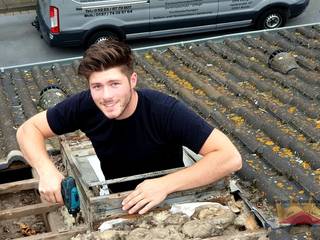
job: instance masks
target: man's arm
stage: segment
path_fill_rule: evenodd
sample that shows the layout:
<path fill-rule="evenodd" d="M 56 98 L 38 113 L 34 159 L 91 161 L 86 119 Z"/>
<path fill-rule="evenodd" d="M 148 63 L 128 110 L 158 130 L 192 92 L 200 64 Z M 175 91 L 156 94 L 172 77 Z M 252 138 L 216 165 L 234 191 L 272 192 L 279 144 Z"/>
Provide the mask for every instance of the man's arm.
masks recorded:
<path fill-rule="evenodd" d="M 39 175 L 39 191 L 42 197 L 46 200 L 50 202 L 54 202 L 63 203 L 63 202 L 60 190 L 60 186 L 61 182 L 64 177 L 56 168 L 50 159 L 47 153 L 44 140 L 55 135 L 51 129 L 48 123 L 46 115 L 46 110 L 42 112 L 37 114 L 32 117 L 20 126 L 17 131 L 17 138 L 19 145 L 24 157 L 32 167 L 36 169 L 36 170 Z"/>
<path fill-rule="evenodd" d="M 214 129 L 201 148 L 199 153 L 204 157 L 196 163 L 189 167 L 171 174 L 158 178 L 143 181 L 142 183 L 137 186 L 135 190 L 128 195 L 123 201 L 123 210 L 127 210 L 130 214 L 139 211 L 139 214 L 143 214 L 164 200 L 168 194 L 179 191 L 190 189 L 197 187 L 206 185 L 216 181 L 233 172 L 239 170 L 242 166 L 242 159 L 237 149 L 228 138 L 227 136 L 217 129 Z"/>

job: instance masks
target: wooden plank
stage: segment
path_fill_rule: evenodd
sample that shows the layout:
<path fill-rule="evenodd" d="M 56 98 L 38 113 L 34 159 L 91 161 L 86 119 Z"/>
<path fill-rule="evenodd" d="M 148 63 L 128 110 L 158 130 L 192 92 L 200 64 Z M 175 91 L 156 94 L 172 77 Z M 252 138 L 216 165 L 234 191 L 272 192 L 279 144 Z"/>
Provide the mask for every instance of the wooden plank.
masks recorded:
<path fill-rule="evenodd" d="M 0 186 L 0 194 L 11 193 L 12 193 L 20 191 L 33 189 L 38 187 L 38 180 L 33 178 L 34 179 L 30 179 L 13 182 L 2 184 Z"/>
<path fill-rule="evenodd" d="M 17 238 L 14 240 L 61 240 L 70 239 L 80 233 L 83 233 L 87 231 L 89 227 L 85 226 L 78 226 L 80 227 L 76 227 L 68 231 L 64 232 L 54 232 L 44 233 L 26 237 L 21 238 Z"/>
<path fill-rule="evenodd" d="M 108 184 L 106 185 L 112 184 L 126 182 L 136 180 L 143 179 L 165 175 L 181 170 L 185 168 L 186 167 L 181 167 L 177 168 L 165 170 L 151 172 L 140 174 L 124 177 L 117 178 L 103 181 L 101 182 L 93 182 L 88 184 L 89 187 L 91 187 L 103 185 Z"/>
<path fill-rule="evenodd" d="M 60 230 L 65 228 L 66 226 L 64 222 L 64 217 L 63 217 L 61 212 L 59 211 L 54 211 L 47 214 L 47 218 L 49 223 L 50 228 L 49 226 L 48 231 L 55 232 L 59 232 Z"/>
<path fill-rule="evenodd" d="M 202 196 L 212 196 L 222 191 L 216 190 L 215 185 L 216 184 L 211 184 L 209 185 L 208 185 L 192 189 L 176 192 L 170 194 L 166 199 L 167 200 L 186 196 L 190 196 L 192 198 L 199 198 Z M 113 193 L 108 195 L 92 197 L 90 198 L 90 202 L 91 204 L 100 203 L 110 202 L 110 205 L 115 206 L 114 208 L 116 208 L 122 205 L 118 203 L 122 201 L 128 194 L 132 192 L 132 190 L 128 191 L 116 193 Z M 115 204 L 111 203 L 115 201 Z"/>
<path fill-rule="evenodd" d="M 52 231 L 51 227 L 49 223 L 47 215 L 49 214 L 46 213 L 42 213 L 43 220 L 47 231 Z M 39 180 L 39 176 L 37 172 L 33 167 L 31 170 L 33 178 L 37 180 L 38 182 Z M 35 195 L 38 199 L 40 199 L 43 204 L 44 200 L 41 198 L 38 190 L 38 185 L 36 189 L 34 189 Z"/>
<path fill-rule="evenodd" d="M 208 238 L 202 239 L 205 240 L 224 240 L 228 239 L 232 240 L 232 239 L 236 240 L 240 240 L 259 239 L 263 237 L 267 237 L 267 231 L 265 230 L 258 230 L 260 231 L 248 232 L 239 232 L 231 235 L 229 234 L 221 236 L 219 236 Z M 267 239 L 269 238 L 264 238 Z"/>
<path fill-rule="evenodd" d="M 32 215 L 42 214 L 48 212 L 54 211 L 60 207 L 60 205 L 55 203 L 40 203 L 36 204 L 26 206 L 10 209 L 5 209 L 7 210 L 0 211 L 0 221 L 2 220 L 6 220 L 16 218 L 20 218 L 25 216 Z"/>
<path fill-rule="evenodd" d="M 71 153 L 73 153 L 72 152 L 67 142 L 63 141 L 61 141 L 61 150 L 62 158 L 68 173 L 68 175 L 74 177 L 78 189 L 80 200 L 80 206 L 83 218 L 84 218 L 86 223 L 92 228 L 92 218 L 90 208 L 90 204 L 89 199 L 94 196 L 93 192 L 88 189 L 88 188 L 82 179 L 78 170 L 74 162 L 75 160 Z"/>

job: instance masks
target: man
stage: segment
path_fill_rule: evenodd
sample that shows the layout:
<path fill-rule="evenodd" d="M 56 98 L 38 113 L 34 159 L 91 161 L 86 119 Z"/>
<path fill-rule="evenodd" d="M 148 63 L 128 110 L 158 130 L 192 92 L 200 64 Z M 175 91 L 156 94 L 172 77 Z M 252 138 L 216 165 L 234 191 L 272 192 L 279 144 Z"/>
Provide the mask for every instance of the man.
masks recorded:
<path fill-rule="evenodd" d="M 147 89 L 135 90 L 137 82 L 137 75 L 133 68 L 133 59 L 131 49 L 124 43 L 113 41 L 106 41 L 91 46 L 86 52 L 80 64 L 78 73 L 88 79 L 89 89 L 71 97 L 53 107 L 34 116 L 25 122 L 17 131 L 17 137 L 22 153 L 31 166 L 35 168 L 39 175 L 39 192 L 46 201 L 63 203 L 60 191 L 60 184 L 63 178 L 62 174 L 56 169 L 50 160 L 46 151 L 44 139 L 80 129 L 89 137 L 101 162 L 102 169 L 107 179 L 179 167 L 183 166 L 182 155 L 182 145 L 186 146 L 195 152 L 200 154 L 204 157 L 192 166 L 168 175 L 143 181 L 123 200 L 123 209 L 131 214 L 136 212 L 143 214 L 164 200 L 170 193 L 193 188 L 209 184 L 241 168 L 242 162 L 239 152 L 226 136 L 219 129 L 214 129 L 182 103 L 173 98 L 162 93 Z"/>

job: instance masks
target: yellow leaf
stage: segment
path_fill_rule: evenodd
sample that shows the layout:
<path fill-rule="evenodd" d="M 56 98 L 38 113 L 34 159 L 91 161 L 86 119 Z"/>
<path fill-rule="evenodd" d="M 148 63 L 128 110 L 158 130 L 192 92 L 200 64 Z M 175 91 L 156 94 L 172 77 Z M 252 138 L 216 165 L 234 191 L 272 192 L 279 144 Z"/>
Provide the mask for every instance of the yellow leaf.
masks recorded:
<path fill-rule="evenodd" d="M 279 181 L 276 185 L 278 186 L 276 187 L 283 188 L 284 186 L 284 184 L 280 182 Z"/>
<path fill-rule="evenodd" d="M 256 138 L 259 142 L 264 142 L 264 139 L 260 137 Z"/>
<path fill-rule="evenodd" d="M 280 147 L 279 146 L 275 146 L 271 149 L 275 152 L 279 152 L 280 151 Z"/>
<path fill-rule="evenodd" d="M 242 117 L 238 116 L 235 116 L 230 119 L 235 122 L 237 124 L 243 124 L 244 123 L 244 119 Z"/>
<path fill-rule="evenodd" d="M 306 169 L 310 169 L 310 164 L 305 162 L 303 162 L 302 165 L 303 168 Z"/>
<path fill-rule="evenodd" d="M 295 113 L 296 111 L 296 107 L 290 107 L 288 110 L 289 113 Z"/>
<path fill-rule="evenodd" d="M 287 148 L 286 148 L 282 151 L 281 155 L 284 157 L 289 157 L 293 156 L 293 154 L 291 150 Z"/>
<path fill-rule="evenodd" d="M 152 57 L 152 55 L 148 53 L 146 54 L 145 55 L 146 60 L 147 59 L 151 59 Z"/>
<path fill-rule="evenodd" d="M 274 142 L 272 141 L 266 141 L 265 144 L 269 146 L 274 145 Z"/>

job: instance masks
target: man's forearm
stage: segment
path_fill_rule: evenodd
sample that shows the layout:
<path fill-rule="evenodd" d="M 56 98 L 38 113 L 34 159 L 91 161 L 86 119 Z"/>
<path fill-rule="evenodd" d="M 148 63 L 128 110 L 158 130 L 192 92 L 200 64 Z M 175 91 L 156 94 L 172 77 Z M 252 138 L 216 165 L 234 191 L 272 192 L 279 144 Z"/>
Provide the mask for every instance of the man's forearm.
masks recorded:
<path fill-rule="evenodd" d="M 32 167 L 35 168 L 39 175 L 39 184 L 38 188 L 41 196 L 45 201 L 63 203 L 60 186 L 61 182 L 64 177 L 58 170 L 50 159 L 45 146 L 45 139 L 54 136 L 54 134 L 51 130 L 48 124 L 46 117 L 46 112 L 42 112 L 32 117 L 32 118 L 27 121 L 18 129 L 17 134 L 17 139 L 21 150 L 25 158 Z"/>
<path fill-rule="evenodd" d="M 220 151 L 213 151 L 207 154 L 199 161 L 190 167 L 162 177 L 158 178 L 145 180 L 137 186 L 135 190 L 130 193 L 123 201 L 123 210 L 127 210 L 129 214 L 136 213 L 138 210 L 139 214 L 143 214 L 164 200 L 168 194 L 179 191 L 190 189 L 201 186 L 203 186 L 216 181 L 234 171 L 238 170 L 241 166 L 241 157 L 235 148 L 231 148 L 235 150 L 232 154 Z"/>
<path fill-rule="evenodd" d="M 240 169 L 241 165 L 241 158 L 237 151 L 233 154 L 227 154 L 221 151 L 216 151 L 209 153 L 205 156 L 199 161 L 193 165 L 189 167 L 163 177 L 164 184 L 166 184 L 168 188 L 168 194 L 175 192 L 194 188 L 206 185 L 216 181 L 231 173 Z"/>

